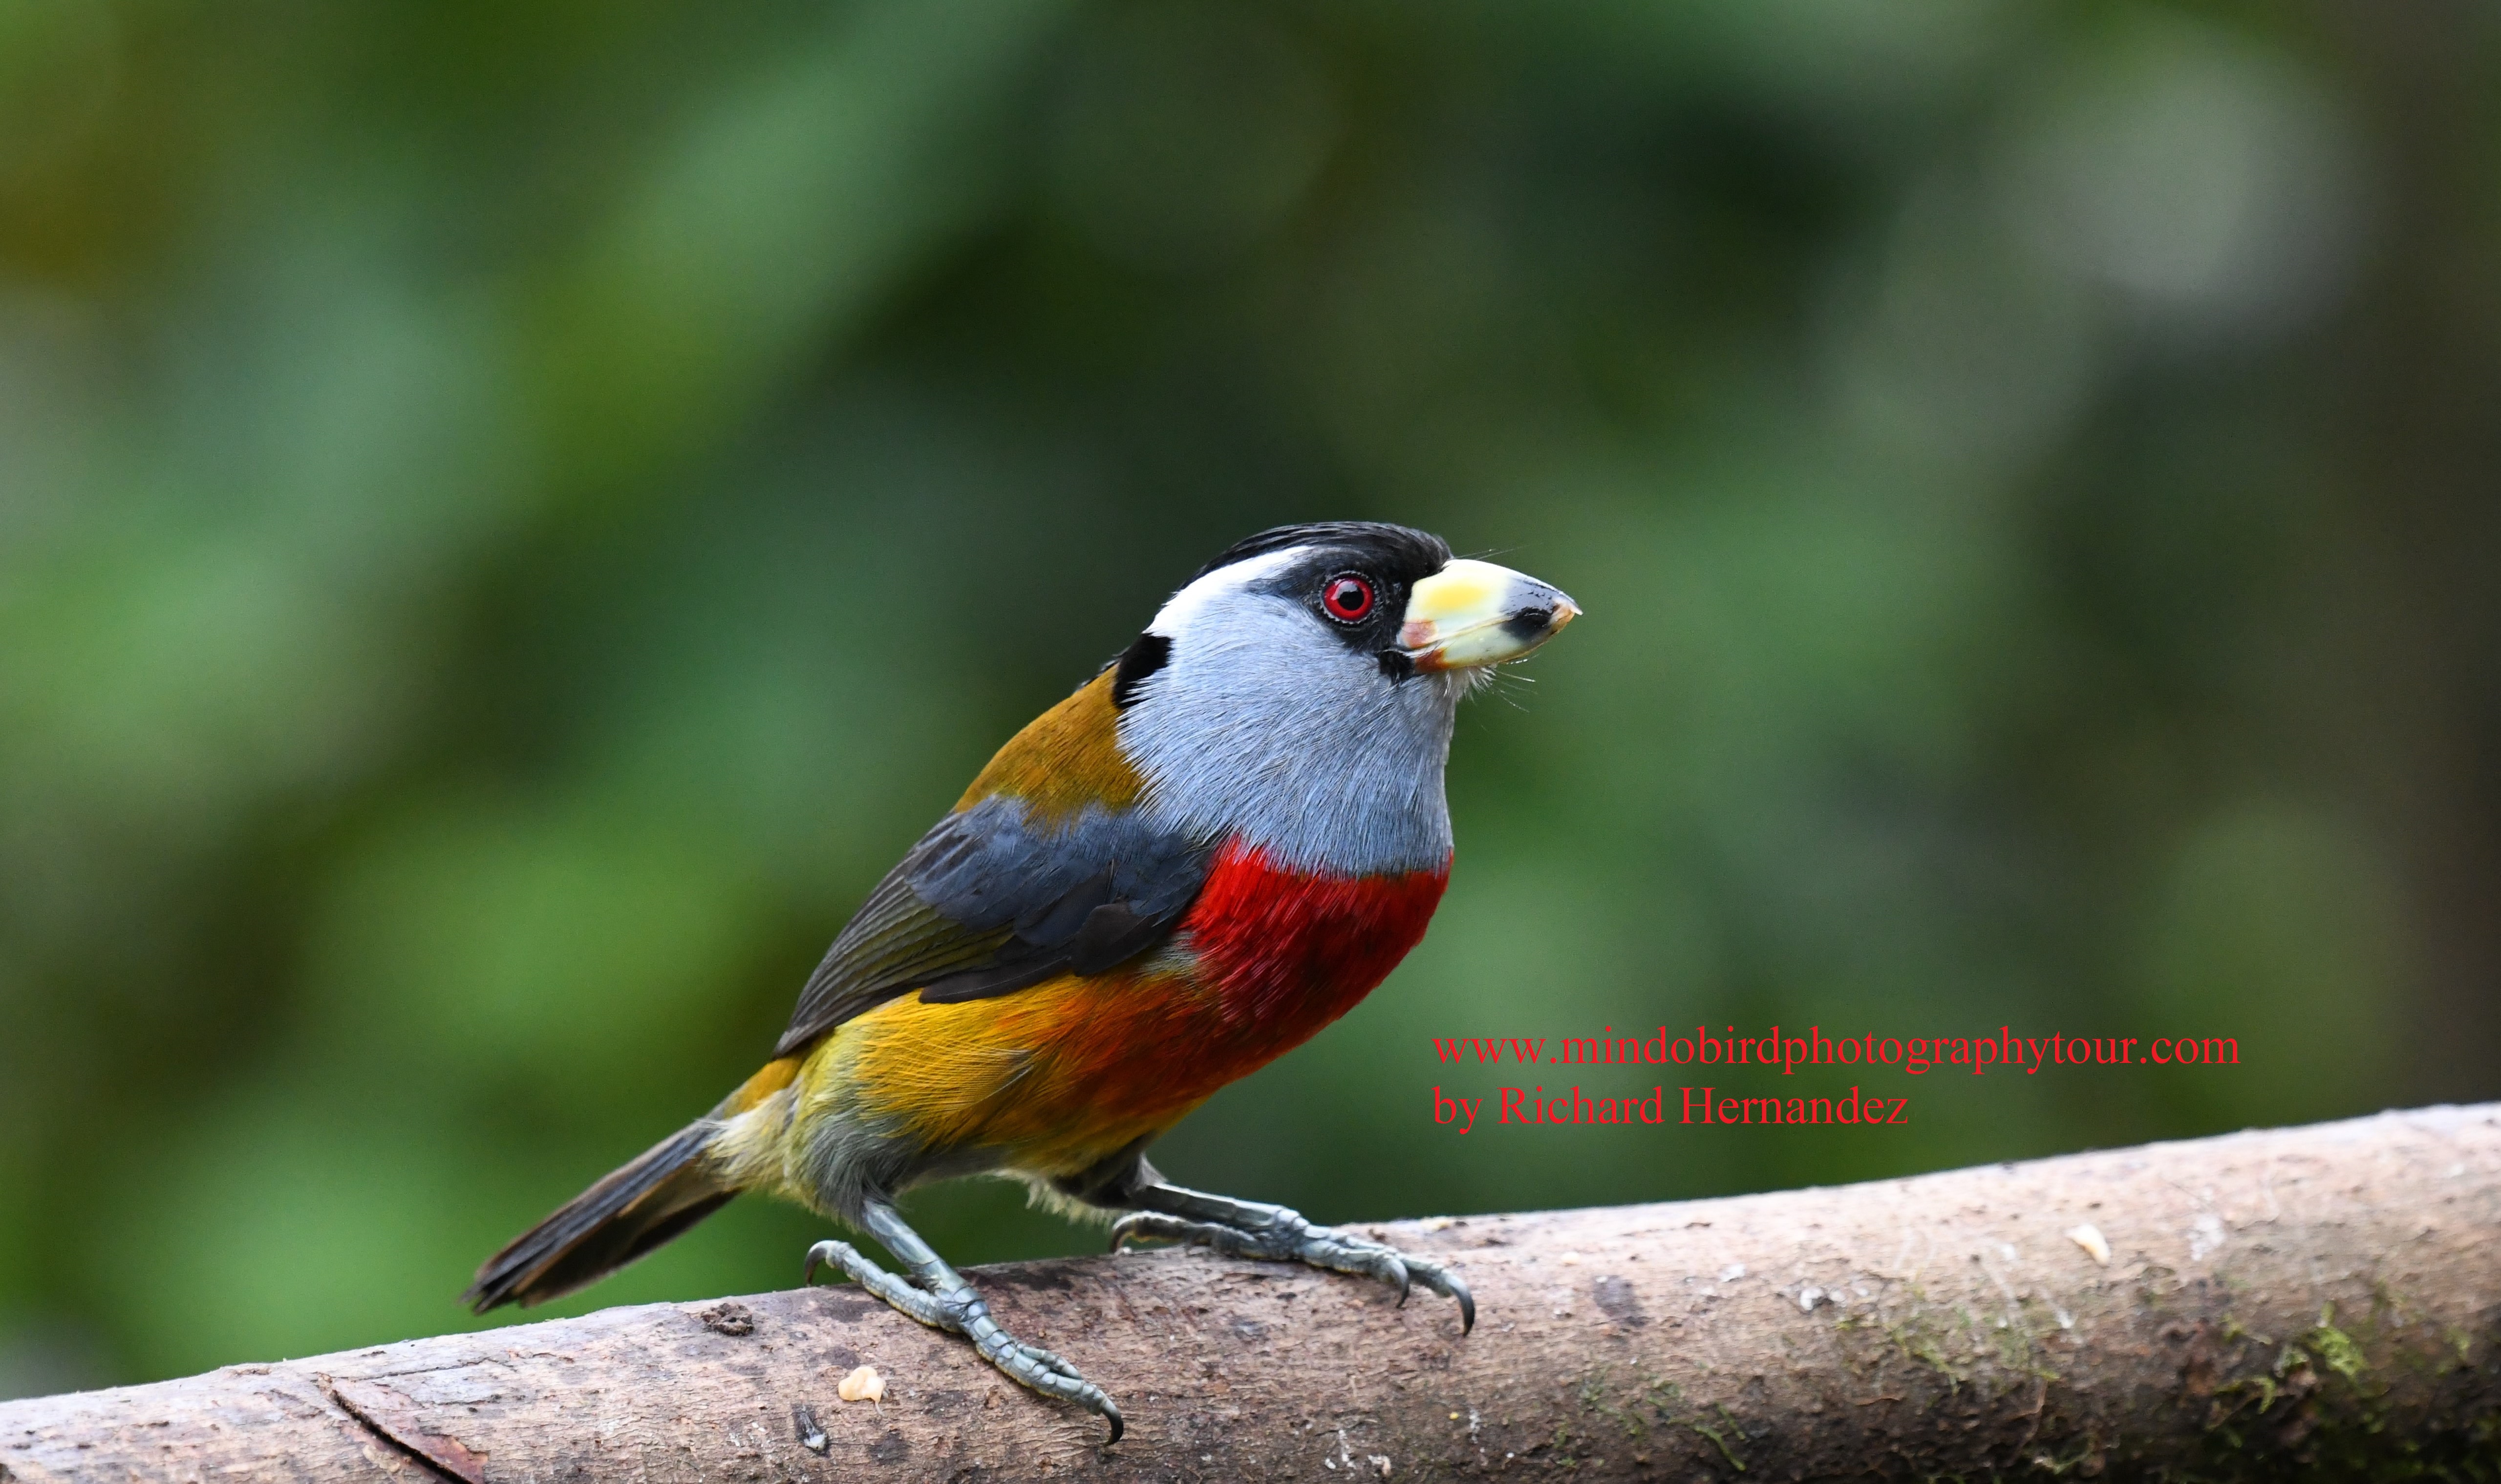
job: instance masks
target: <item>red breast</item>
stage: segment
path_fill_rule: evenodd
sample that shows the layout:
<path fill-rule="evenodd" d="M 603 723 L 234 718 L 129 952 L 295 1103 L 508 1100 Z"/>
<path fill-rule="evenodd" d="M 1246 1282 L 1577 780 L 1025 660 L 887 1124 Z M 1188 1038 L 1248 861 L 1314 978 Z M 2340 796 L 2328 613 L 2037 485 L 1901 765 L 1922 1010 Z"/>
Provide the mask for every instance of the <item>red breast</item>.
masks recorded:
<path fill-rule="evenodd" d="M 1226 1021 L 1271 1046 L 1270 1057 L 1293 1046 L 1346 1012 L 1381 982 L 1421 938 L 1448 882 L 1448 859 L 1437 869 L 1389 875 L 1345 876 L 1297 871 L 1274 865 L 1263 851 L 1235 842 L 1222 846 L 1201 895 L 1180 927 L 1207 981 L 1217 989 Z"/>

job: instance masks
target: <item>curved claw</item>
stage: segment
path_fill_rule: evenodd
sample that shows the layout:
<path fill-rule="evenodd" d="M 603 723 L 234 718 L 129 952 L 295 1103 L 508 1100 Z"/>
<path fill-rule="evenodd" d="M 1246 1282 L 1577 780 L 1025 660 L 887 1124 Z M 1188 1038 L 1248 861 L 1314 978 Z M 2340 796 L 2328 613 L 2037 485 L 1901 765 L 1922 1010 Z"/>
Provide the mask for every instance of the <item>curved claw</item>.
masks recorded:
<path fill-rule="evenodd" d="M 830 1240 L 820 1240 L 808 1250 L 803 1270 L 802 1286 L 809 1286 L 813 1284 L 815 1273 L 820 1266 L 838 1266 L 839 1260 L 835 1250 L 836 1244 Z"/>
<path fill-rule="evenodd" d="M 1419 1278 L 1430 1288 L 1456 1301 L 1461 1311 L 1463 1336 L 1472 1331 L 1475 1320 L 1475 1306 L 1472 1295 L 1464 1281 L 1455 1274 L 1436 1265 L 1418 1270 Z"/>
<path fill-rule="evenodd" d="M 1117 1405 L 1106 1398 L 1101 1410 L 1110 1425 L 1110 1435 L 1106 1445 L 1110 1446 L 1118 1442 L 1123 1435 L 1125 1426 L 1123 1417 Z"/>
<path fill-rule="evenodd" d="M 1412 1272 L 1427 1287 L 1456 1301 L 1461 1310 L 1463 1336 L 1472 1331 L 1475 1320 L 1475 1306 L 1472 1295 L 1465 1282 L 1458 1274 L 1437 1262 L 1414 1257 L 1405 1257 Z"/>

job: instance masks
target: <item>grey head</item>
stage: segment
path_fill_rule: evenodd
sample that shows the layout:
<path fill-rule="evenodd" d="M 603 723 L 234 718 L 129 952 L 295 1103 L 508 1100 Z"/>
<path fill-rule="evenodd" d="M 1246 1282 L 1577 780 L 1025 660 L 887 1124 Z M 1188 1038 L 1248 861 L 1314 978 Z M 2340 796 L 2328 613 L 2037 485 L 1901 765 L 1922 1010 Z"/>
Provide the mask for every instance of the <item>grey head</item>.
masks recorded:
<path fill-rule="evenodd" d="M 1176 592 L 1118 663 L 1114 684 L 1120 746 L 1147 782 L 1142 807 L 1159 825 L 1203 840 L 1238 839 L 1282 867 L 1347 876 L 1442 868 L 1452 850 L 1443 777 L 1457 702 L 1498 663 L 1525 655 L 1580 612 L 1552 586 L 1486 562 L 1453 558 L 1441 538 L 1403 526 L 1364 521 L 1276 527 L 1227 548 Z"/>

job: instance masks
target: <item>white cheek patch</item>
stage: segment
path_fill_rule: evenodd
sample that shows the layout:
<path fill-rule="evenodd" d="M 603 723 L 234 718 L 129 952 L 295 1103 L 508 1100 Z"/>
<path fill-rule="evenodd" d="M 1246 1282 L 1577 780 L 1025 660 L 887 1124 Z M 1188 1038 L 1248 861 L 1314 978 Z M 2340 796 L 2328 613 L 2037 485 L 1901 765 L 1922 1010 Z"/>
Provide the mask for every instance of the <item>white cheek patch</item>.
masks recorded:
<path fill-rule="evenodd" d="M 1171 639 L 1180 640 L 1202 613 L 1291 564 L 1309 548 L 1293 547 L 1245 559 L 1205 575 L 1173 595 L 1148 627 L 1148 632 Z"/>

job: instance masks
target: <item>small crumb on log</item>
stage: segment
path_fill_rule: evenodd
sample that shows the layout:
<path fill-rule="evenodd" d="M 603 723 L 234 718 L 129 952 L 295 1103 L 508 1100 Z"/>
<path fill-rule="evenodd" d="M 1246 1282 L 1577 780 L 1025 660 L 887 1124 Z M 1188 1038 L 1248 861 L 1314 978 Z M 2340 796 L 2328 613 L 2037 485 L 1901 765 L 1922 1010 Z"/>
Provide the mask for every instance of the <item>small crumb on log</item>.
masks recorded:
<path fill-rule="evenodd" d="M 886 1386 L 882 1375 L 871 1366 L 861 1365 L 846 1374 L 838 1384 L 837 1394 L 844 1402 L 880 1402 Z"/>
<path fill-rule="evenodd" d="M 2094 1225 L 2085 1223 L 2069 1230 L 2065 1235 L 2073 1240 L 2099 1265 L 2107 1266 L 2111 1259 L 2111 1249 L 2107 1240 Z"/>

